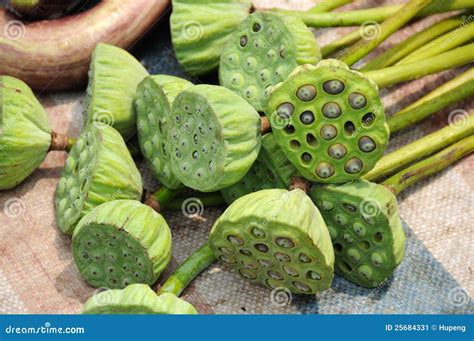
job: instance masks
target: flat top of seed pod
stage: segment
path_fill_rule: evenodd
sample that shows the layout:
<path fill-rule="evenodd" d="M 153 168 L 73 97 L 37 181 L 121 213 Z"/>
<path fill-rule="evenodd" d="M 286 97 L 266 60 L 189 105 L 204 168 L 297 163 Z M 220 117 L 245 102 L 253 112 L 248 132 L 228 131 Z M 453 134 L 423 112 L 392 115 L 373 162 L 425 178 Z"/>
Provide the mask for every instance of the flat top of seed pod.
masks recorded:
<path fill-rule="evenodd" d="M 307 195 L 302 191 L 298 189 L 291 191 L 279 189 L 268 189 L 249 194 L 238 199 L 233 203 L 229 207 L 215 223 L 210 233 L 209 240 L 210 246 L 213 252 L 220 261 L 234 268 L 244 277 L 254 282 L 271 288 L 284 287 L 294 293 L 312 294 L 329 288 L 333 277 L 334 254 L 328 230 L 318 210 Z"/>
<path fill-rule="evenodd" d="M 205 192 L 215 191 L 229 186 L 235 183 L 245 175 L 257 157 L 260 147 L 260 118 L 257 112 L 244 100 L 229 90 L 223 87 L 210 85 L 194 85 L 179 94 L 173 105 L 167 140 L 168 145 L 173 146 L 175 150 L 170 150 L 170 155 L 173 172 L 185 185 L 194 189 Z"/>
<path fill-rule="evenodd" d="M 29 87 L 22 81 L 13 77 L 7 76 L 0 76 L 0 190 L 13 188 L 31 174 L 40 164 L 44 159 L 50 147 L 51 141 L 51 130 L 46 112 L 38 101 Z"/>
<path fill-rule="evenodd" d="M 350 70 L 344 63 L 334 60 L 321 61 L 317 66 L 306 65 L 298 67 L 285 81 L 274 87 L 265 112 L 271 123 L 276 139 L 289 159 L 306 179 L 317 182 L 330 183 L 341 183 L 358 178 L 369 171 L 381 157 L 387 146 L 389 135 L 388 127 L 385 121 L 383 105 L 378 94 L 378 88 L 374 83 L 357 72 Z"/>
<path fill-rule="evenodd" d="M 89 79 L 84 116 L 86 122 L 98 121 L 114 127 L 126 138 L 131 137 L 136 131 L 136 115 L 133 106 L 133 101 L 138 84 L 148 75 L 147 70 L 128 52 L 118 47 L 102 43 L 99 43 L 96 47 L 92 56 L 89 73 Z"/>
<path fill-rule="evenodd" d="M 141 284 L 132 284 L 123 289 L 117 289 L 104 291 L 93 296 L 86 302 L 83 308 L 83 314 L 197 314 L 196 309 L 189 303 L 171 294 L 166 293 L 159 296 L 147 285 Z"/>
<path fill-rule="evenodd" d="M 321 57 L 318 45 L 313 34 L 300 19 L 290 16 L 269 12 L 258 12 L 252 14 L 239 25 L 229 40 L 222 53 L 219 70 L 220 83 L 240 95 L 259 111 L 263 111 L 268 100 L 271 86 L 283 81 L 299 64 L 316 64 Z"/>
<path fill-rule="evenodd" d="M 166 187 L 172 189 L 176 189 L 182 186 L 181 181 L 178 180 L 171 169 L 168 147 L 165 141 L 167 134 L 167 128 L 171 113 L 170 106 L 179 92 L 193 84 L 181 78 L 170 76 L 160 75 L 158 76 L 147 76 L 139 85 L 135 97 L 135 105 L 137 117 L 138 136 L 142 152 L 151 167 L 156 178 Z"/>
<path fill-rule="evenodd" d="M 142 187 L 141 176 L 120 134 L 113 128 L 96 121 L 85 129 L 71 150 L 66 161 L 60 180 L 56 189 L 55 198 L 56 219 L 59 227 L 65 233 L 72 234 L 77 222 L 88 212 L 93 208 L 107 201 L 122 199 L 141 200 Z"/>
<path fill-rule="evenodd" d="M 82 218 L 74 232 L 72 240 L 73 253 L 76 265 L 84 279 L 94 287 L 123 288 L 132 283 L 138 283 L 153 284 L 169 262 L 171 255 L 171 232 L 164 218 L 150 207 L 134 200 L 116 200 L 99 205 Z"/>
<path fill-rule="evenodd" d="M 348 279 L 364 287 L 375 287 L 386 280 L 392 274 L 403 258 L 405 237 L 398 213 L 398 206 L 395 196 L 384 186 L 362 180 L 358 180 L 353 182 L 341 185 L 334 185 L 314 186 L 309 194 L 319 208 L 327 224 L 333 243 L 336 257 L 335 268 L 338 273 Z"/>

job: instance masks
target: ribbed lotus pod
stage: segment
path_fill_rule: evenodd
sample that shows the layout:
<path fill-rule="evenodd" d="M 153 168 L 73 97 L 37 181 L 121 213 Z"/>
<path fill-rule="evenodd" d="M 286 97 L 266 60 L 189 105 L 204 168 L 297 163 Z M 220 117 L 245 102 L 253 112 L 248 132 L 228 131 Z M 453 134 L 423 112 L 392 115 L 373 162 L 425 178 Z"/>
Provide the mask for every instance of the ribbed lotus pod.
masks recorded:
<path fill-rule="evenodd" d="M 276 139 L 289 159 L 305 178 L 314 182 L 329 183 L 341 183 L 359 178 L 370 170 L 380 158 L 385 150 L 389 139 L 389 131 L 385 119 L 384 109 L 379 96 L 377 85 L 361 74 L 348 68 L 344 63 L 334 60 L 321 61 L 317 66 L 305 65 L 299 67 L 284 81 L 273 88 L 265 113 L 271 124 Z"/>
<path fill-rule="evenodd" d="M 177 59 L 187 73 L 194 75 L 200 75 L 208 73 L 218 67 L 221 53 L 232 33 L 236 28 L 249 14 L 252 4 L 251 0 L 172 0 L 173 10 L 170 19 L 171 36 L 174 49 Z"/>
<path fill-rule="evenodd" d="M 42 162 L 46 156 L 51 144 L 51 130 L 47 116 L 43 108 L 27 85 L 19 79 L 7 76 L 0 76 L 0 190 L 11 189 L 26 179 Z"/>
<path fill-rule="evenodd" d="M 284 287 L 294 293 L 313 294 L 329 288 L 333 278 L 334 262 L 334 253 L 329 233 L 321 215 L 308 196 L 300 189 L 289 191 L 281 189 L 268 189 L 249 194 L 240 198 L 233 202 L 215 223 L 210 233 L 209 240 L 210 247 L 215 255 L 221 262 L 234 268 L 241 276 L 254 282 L 271 288 Z"/>
<path fill-rule="evenodd" d="M 25 16 L 29 18 L 38 19 L 54 18 L 59 17 L 74 8 L 80 3 L 84 0 L 10 0 L 8 8 L 18 14 Z"/>
<path fill-rule="evenodd" d="M 168 122 L 171 114 L 171 107 L 175 97 L 186 88 L 192 85 L 189 81 L 176 77 L 164 75 L 159 75 L 155 76 L 148 76 L 139 84 L 135 98 L 135 106 L 137 114 L 137 118 L 138 136 L 142 153 L 148 162 L 156 178 L 166 187 L 170 189 L 176 189 L 182 186 L 181 182 L 175 176 L 171 168 L 168 147 L 166 143 L 167 129 Z"/>
<path fill-rule="evenodd" d="M 247 174 L 237 183 L 221 190 L 222 196 L 229 205 L 238 198 L 250 193 L 265 189 L 280 188 L 285 189 L 289 187 L 292 177 L 299 175 L 294 166 L 288 160 L 275 140 L 273 134 L 267 133 L 262 138 L 261 149 L 258 157 Z"/>
<path fill-rule="evenodd" d="M 72 234 L 77 224 L 81 218 L 95 207 L 105 202 L 122 199 L 140 200 L 142 195 L 142 185 L 141 176 L 121 136 L 115 129 L 100 122 L 95 122 L 84 131 L 71 150 L 68 157 L 55 193 L 56 220 L 59 227 L 64 233 Z"/>
<path fill-rule="evenodd" d="M 99 43 L 96 47 L 92 56 L 89 72 L 89 80 L 85 108 L 85 122 L 89 123 L 94 121 L 98 121 L 106 124 L 112 126 L 121 133 L 123 137 L 127 139 L 136 133 L 136 114 L 134 108 L 133 102 L 136 91 L 138 85 L 148 74 L 145 68 L 130 54 L 126 51 L 118 47 L 102 43 Z"/>
<path fill-rule="evenodd" d="M 175 100 L 172 109 L 172 118 L 169 125 L 167 144 L 174 148 L 170 153 L 173 172 L 185 186 L 204 192 L 212 192 L 233 185 L 243 177 L 248 171 L 257 157 L 260 149 L 261 139 L 260 127 L 261 123 L 259 114 L 244 100 L 229 90 L 223 87 L 210 85 L 194 85 L 181 92 Z"/>
<path fill-rule="evenodd" d="M 299 65 L 306 64 L 316 64 L 321 58 L 321 54 L 315 38 L 313 34 L 300 19 L 289 15 L 282 15 L 270 12 L 258 12 L 251 15 L 239 25 L 222 52 L 219 69 L 220 84 L 230 89 L 248 101 L 256 110 L 261 111 L 265 109 L 270 91 L 272 86 L 286 79 L 291 72 Z"/>
<path fill-rule="evenodd" d="M 173 294 L 165 293 L 158 296 L 148 285 L 142 284 L 132 284 L 123 289 L 116 289 L 104 291 L 93 296 L 85 303 L 82 313 L 85 314 L 197 314 L 196 309 L 189 303 L 179 298 Z"/>
<path fill-rule="evenodd" d="M 335 271 L 349 280 L 364 287 L 374 288 L 388 279 L 403 259 L 405 248 L 405 236 L 399 216 L 396 198 L 388 189 L 381 185 L 362 180 L 358 180 L 341 185 L 334 185 L 314 186 L 310 192 L 310 196 L 319 208 L 328 227 L 335 251 Z"/>
<path fill-rule="evenodd" d="M 169 263 L 171 256 L 171 232 L 164 218 L 150 207 L 134 200 L 115 200 L 97 206 L 82 218 L 74 231 L 72 242 L 73 253 L 76 265 L 83 278 L 91 285 L 95 287 L 122 288 L 134 283 L 141 283 L 152 285 Z"/>

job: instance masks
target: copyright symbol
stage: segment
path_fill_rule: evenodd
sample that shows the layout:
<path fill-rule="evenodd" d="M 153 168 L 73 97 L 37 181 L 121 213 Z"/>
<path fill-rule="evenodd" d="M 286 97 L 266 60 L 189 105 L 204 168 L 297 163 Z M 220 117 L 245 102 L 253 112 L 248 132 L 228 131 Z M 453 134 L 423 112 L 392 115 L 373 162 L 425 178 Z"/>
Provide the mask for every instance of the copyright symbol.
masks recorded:
<path fill-rule="evenodd" d="M 437 325 L 433 324 L 431 327 L 432 332 L 433 331 L 437 331 L 438 328 Z"/>

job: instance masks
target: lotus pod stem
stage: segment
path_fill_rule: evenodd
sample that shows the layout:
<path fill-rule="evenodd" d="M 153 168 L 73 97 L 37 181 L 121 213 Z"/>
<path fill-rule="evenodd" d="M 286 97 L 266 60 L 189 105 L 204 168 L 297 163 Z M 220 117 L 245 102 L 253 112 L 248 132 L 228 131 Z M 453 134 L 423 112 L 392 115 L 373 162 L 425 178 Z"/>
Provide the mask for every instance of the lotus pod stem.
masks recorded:
<path fill-rule="evenodd" d="M 10 0 L 8 8 L 19 14 L 29 18 L 36 19 L 50 19 L 59 17 L 69 12 L 80 4 L 84 0 L 74 0 L 70 1 L 66 0 Z"/>
<path fill-rule="evenodd" d="M 165 187 L 161 187 L 156 191 L 149 195 L 144 202 L 146 205 L 151 207 L 157 212 L 161 212 L 163 207 L 168 205 L 179 193 L 179 190 L 173 190 Z"/>
<path fill-rule="evenodd" d="M 341 7 L 352 2 L 354 0 L 324 0 L 319 2 L 308 10 L 309 13 L 317 13 L 328 12 L 339 7 Z"/>
<path fill-rule="evenodd" d="M 328 56 L 344 47 L 348 46 L 356 42 L 362 37 L 361 35 L 361 31 L 359 28 L 341 37 L 340 38 L 333 41 L 332 42 L 321 47 L 321 53 L 323 58 Z"/>
<path fill-rule="evenodd" d="M 59 133 L 53 132 L 52 131 L 52 136 L 50 148 L 49 150 L 52 151 L 65 151 L 69 152 L 72 147 L 77 140 L 75 138 L 71 138 L 65 135 Z"/>

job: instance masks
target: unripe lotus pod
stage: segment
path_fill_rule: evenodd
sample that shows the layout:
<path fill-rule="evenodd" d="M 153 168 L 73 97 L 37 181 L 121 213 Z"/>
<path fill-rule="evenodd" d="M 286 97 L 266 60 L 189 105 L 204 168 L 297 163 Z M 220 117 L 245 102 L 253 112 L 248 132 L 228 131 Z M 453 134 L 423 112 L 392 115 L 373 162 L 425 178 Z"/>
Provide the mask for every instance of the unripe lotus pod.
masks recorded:
<path fill-rule="evenodd" d="M 215 223 L 210 233 L 209 240 L 210 247 L 217 258 L 222 262 L 234 268 L 239 274 L 253 282 L 272 288 L 279 287 L 285 287 L 293 293 L 312 294 L 329 288 L 333 278 L 334 262 L 334 253 L 328 230 L 321 215 L 308 196 L 300 189 L 289 191 L 282 189 L 268 189 L 249 194 L 240 198 L 233 202 Z"/>
<path fill-rule="evenodd" d="M 7 76 L 0 76 L 0 83 L 0 190 L 11 189 L 26 179 L 42 162 L 45 158 L 50 147 L 51 141 L 51 130 L 47 116 L 43 108 L 27 85 L 19 79 Z"/>
<path fill-rule="evenodd" d="M 77 224 L 81 218 L 95 207 L 105 202 L 122 199 L 140 200 L 142 195 L 142 185 L 141 176 L 121 136 L 115 129 L 100 122 L 95 122 L 84 131 L 71 150 L 68 157 L 55 193 L 56 219 L 59 227 L 64 233 L 72 234 Z"/>
<path fill-rule="evenodd" d="M 10 0 L 8 8 L 15 12 L 30 18 L 38 19 L 53 18 L 58 17 L 68 12 L 84 0 L 67 0 L 69 1 L 61 0 Z"/>
<path fill-rule="evenodd" d="M 93 296 L 85 303 L 82 313 L 85 314 L 197 314 L 196 309 L 189 303 L 179 298 L 173 294 L 168 293 L 164 293 L 158 296 L 148 285 L 142 284 L 132 284 L 123 289 L 116 289 L 104 291 Z"/>
<path fill-rule="evenodd" d="M 353 282 L 364 287 L 374 288 L 388 279 L 403 259 L 405 247 L 405 236 L 399 216 L 396 198 L 388 189 L 381 185 L 362 180 L 358 180 L 342 185 L 315 185 L 309 194 L 320 210 L 330 232 L 335 252 L 335 268 L 336 272 Z"/>
<path fill-rule="evenodd" d="M 171 36 L 174 49 L 177 59 L 187 73 L 194 75 L 201 75 L 210 72 L 218 67 L 221 53 L 225 45 L 236 28 L 249 14 L 252 4 L 250 0 L 172 0 L 173 10 L 170 19 Z"/>
<path fill-rule="evenodd" d="M 123 288 L 134 283 L 142 283 L 152 285 L 169 263 L 171 256 L 171 232 L 164 218 L 150 207 L 134 200 L 115 200 L 97 206 L 82 218 L 74 231 L 72 242 L 73 253 L 76 265 L 83 278 L 94 287 Z"/>
<path fill-rule="evenodd" d="M 259 12 L 252 14 L 240 24 L 229 40 L 222 53 L 219 69 L 220 84 L 232 90 L 248 101 L 257 111 L 263 111 L 267 103 L 270 90 L 272 86 L 286 79 L 289 74 L 299 65 L 306 64 L 315 64 L 322 58 L 314 35 L 299 18 L 270 12 Z"/>
<path fill-rule="evenodd" d="M 85 122 L 89 123 L 94 121 L 98 121 L 106 124 L 112 126 L 121 133 L 124 138 L 128 138 L 135 134 L 136 130 L 136 114 L 133 106 L 133 102 L 136 91 L 138 85 L 148 74 L 145 68 L 130 54 L 126 51 L 118 47 L 102 43 L 99 43 L 96 47 L 92 56 L 89 72 L 89 83 L 87 89 L 87 94 L 85 108 Z"/>
<path fill-rule="evenodd" d="M 238 198 L 250 193 L 265 189 L 278 188 L 285 189 L 289 187 L 292 177 L 299 175 L 294 166 L 288 160 L 277 143 L 272 133 L 267 133 L 262 138 L 261 149 L 258 157 L 247 174 L 237 183 L 221 190 L 222 195 L 227 203 L 229 204 Z"/>
<path fill-rule="evenodd" d="M 172 118 L 169 122 L 167 144 L 175 149 L 169 151 L 174 175 L 186 186 L 203 192 L 212 192 L 233 185 L 247 173 L 257 157 L 260 149 L 261 139 L 261 125 L 260 116 L 247 102 L 231 91 L 223 87 L 211 85 L 194 85 L 181 92 L 175 100 L 172 109 Z"/>
<path fill-rule="evenodd" d="M 166 187 L 170 189 L 176 189 L 182 186 L 181 182 L 175 176 L 171 168 L 168 146 L 165 141 L 167 134 L 167 127 L 171 114 L 171 107 L 175 97 L 183 90 L 192 85 L 189 81 L 176 77 L 164 75 L 159 75 L 155 76 L 148 76 L 139 84 L 135 98 L 135 106 L 137 114 L 137 120 L 138 136 L 142 153 L 151 167 L 156 178 Z"/>
<path fill-rule="evenodd" d="M 350 70 L 344 63 L 336 60 L 320 61 L 317 66 L 305 65 L 296 68 L 287 79 L 273 88 L 265 114 L 269 119 L 276 139 L 289 159 L 305 178 L 314 182 L 329 183 L 341 183 L 359 178 L 373 168 L 385 151 L 389 137 L 388 126 L 385 121 L 384 109 L 378 93 L 378 88 L 376 84 L 358 72 Z M 308 93 L 312 94 L 309 101 Z"/>

